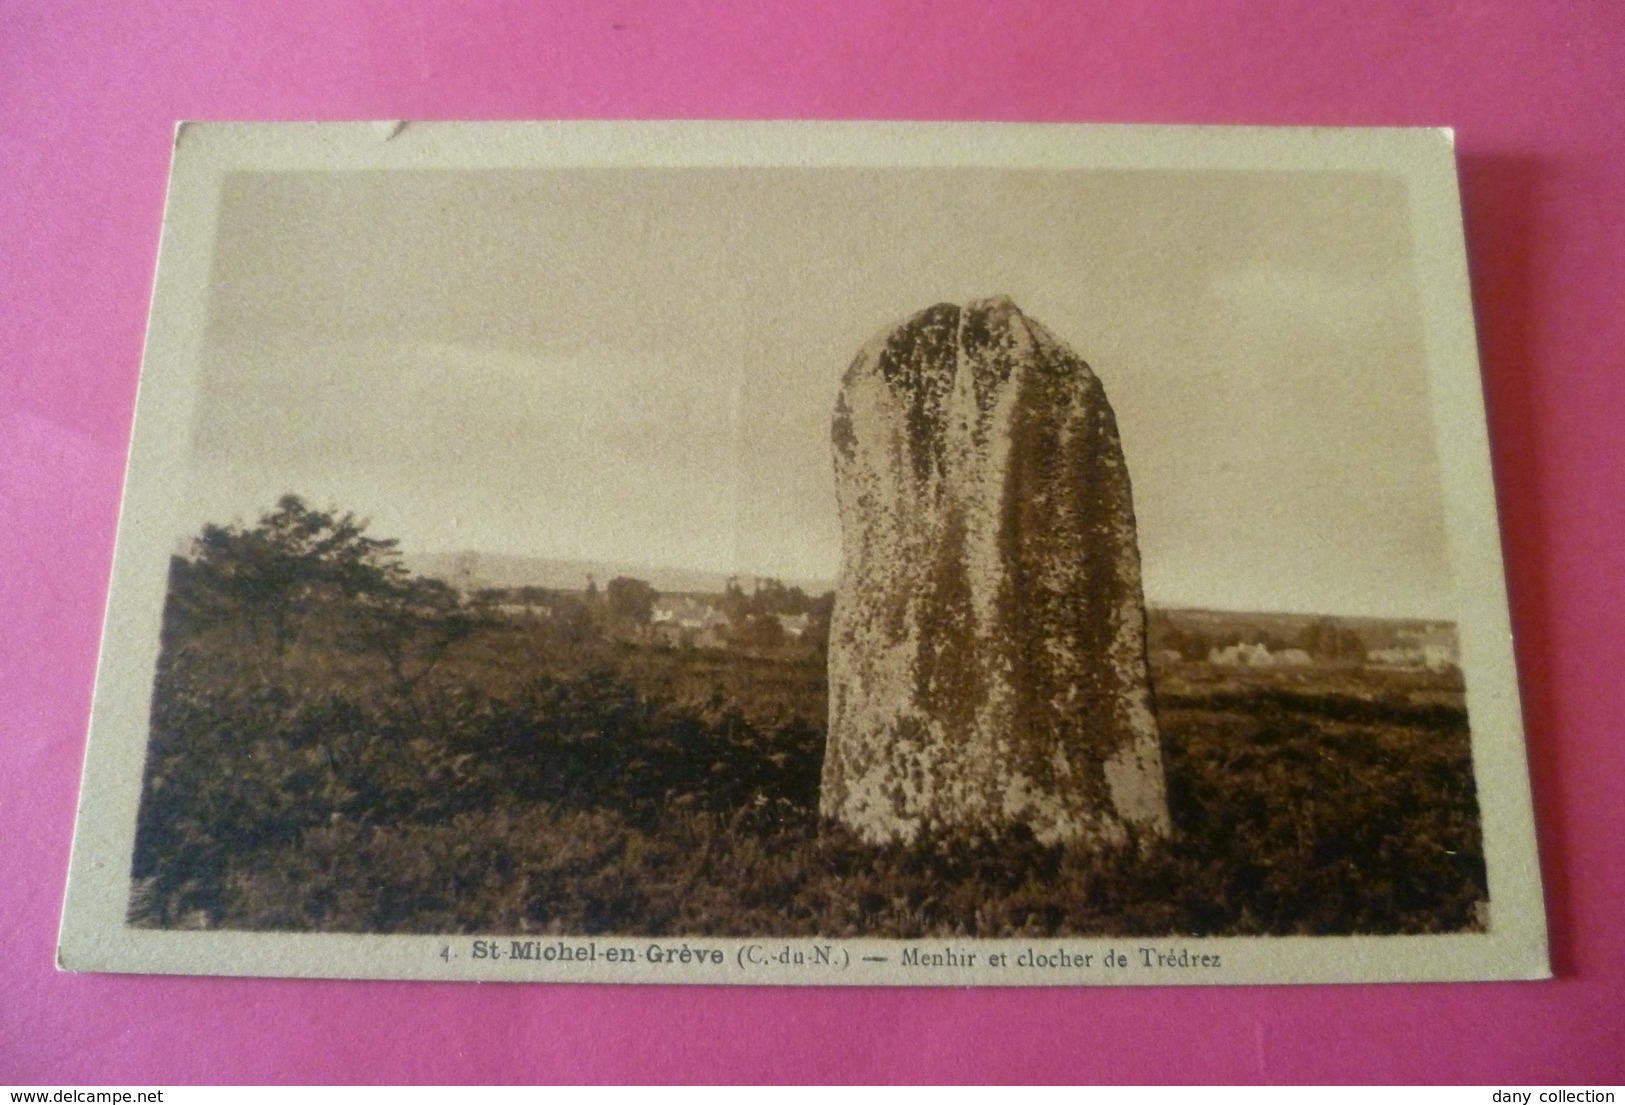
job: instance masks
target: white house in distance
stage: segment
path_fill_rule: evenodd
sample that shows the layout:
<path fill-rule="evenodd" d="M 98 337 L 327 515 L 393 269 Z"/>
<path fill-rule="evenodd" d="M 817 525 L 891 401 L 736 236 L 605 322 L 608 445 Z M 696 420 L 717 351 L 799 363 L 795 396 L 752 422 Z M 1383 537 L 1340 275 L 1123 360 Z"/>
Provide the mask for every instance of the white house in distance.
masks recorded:
<path fill-rule="evenodd" d="M 1448 623 L 1430 623 L 1425 625 L 1401 629 L 1394 635 L 1397 639 L 1392 646 L 1368 650 L 1366 662 L 1372 666 L 1441 672 L 1459 666 L 1459 645 L 1454 626 Z"/>
<path fill-rule="evenodd" d="M 664 644 L 683 645 L 709 649 L 718 649 L 726 647 L 725 635 L 731 624 L 727 616 L 713 606 L 684 595 L 671 595 L 658 598 L 651 609 L 650 624 L 656 640 Z"/>
<path fill-rule="evenodd" d="M 552 607 L 540 601 L 526 601 L 521 600 L 496 603 L 492 609 L 504 616 L 518 620 L 543 621 L 552 619 L 553 613 Z"/>
<path fill-rule="evenodd" d="M 1375 666 L 1416 670 L 1424 668 L 1435 672 L 1448 670 L 1456 664 L 1454 650 L 1446 645 L 1438 643 L 1423 643 L 1416 645 L 1408 645 L 1375 649 L 1367 652 L 1367 662 Z"/>
<path fill-rule="evenodd" d="M 791 639 L 799 640 L 810 630 L 812 620 L 810 615 L 806 613 L 799 614 L 780 614 L 775 616 L 786 636 Z"/>
<path fill-rule="evenodd" d="M 1222 648 L 1212 648 L 1207 659 L 1211 664 L 1234 667 L 1305 667 L 1313 664 L 1313 658 L 1303 649 L 1289 648 L 1273 653 L 1263 644 L 1238 643 Z"/>

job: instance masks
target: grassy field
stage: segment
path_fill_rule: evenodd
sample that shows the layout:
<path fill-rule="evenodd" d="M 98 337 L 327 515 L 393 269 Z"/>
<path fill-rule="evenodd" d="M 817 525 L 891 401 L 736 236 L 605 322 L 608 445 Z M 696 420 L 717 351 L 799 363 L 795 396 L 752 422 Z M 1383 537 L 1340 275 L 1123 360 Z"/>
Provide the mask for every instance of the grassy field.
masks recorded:
<path fill-rule="evenodd" d="M 811 648 L 709 653 L 628 642 L 586 618 L 564 623 L 485 617 L 403 678 L 410 640 L 389 654 L 355 631 L 341 602 L 280 629 L 275 649 L 239 620 L 196 618 L 172 587 L 132 874 L 131 922 L 142 926 L 359 932 L 889 936 L 966 935 L 1423 933 L 1474 928 L 1486 888 L 1460 676 L 1341 667 L 1240 673 L 1198 661 L 1165 662 L 1155 676 L 1175 835 L 1109 854 L 1039 844 L 1026 832 L 937 838 L 908 846 L 866 847 L 816 817 L 826 695 L 823 659 Z"/>

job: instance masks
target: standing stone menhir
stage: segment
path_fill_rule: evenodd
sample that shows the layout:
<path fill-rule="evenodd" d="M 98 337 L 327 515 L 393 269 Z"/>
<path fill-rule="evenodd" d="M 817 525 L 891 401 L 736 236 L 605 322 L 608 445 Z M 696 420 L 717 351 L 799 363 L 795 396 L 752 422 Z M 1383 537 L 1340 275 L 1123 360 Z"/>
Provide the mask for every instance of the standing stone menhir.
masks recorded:
<path fill-rule="evenodd" d="M 829 649 L 830 723 L 820 810 L 870 840 L 906 839 L 947 826 L 999 829 L 1025 823 L 1040 840 L 1106 844 L 1169 831 L 1158 731 L 1151 707 L 1140 568 L 1130 488 L 1114 416 L 1100 383 L 1084 362 L 1004 297 L 957 306 L 944 303 L 921 312 L 864 347 L 845 375 L 832 425 L 844 554 Z"/>

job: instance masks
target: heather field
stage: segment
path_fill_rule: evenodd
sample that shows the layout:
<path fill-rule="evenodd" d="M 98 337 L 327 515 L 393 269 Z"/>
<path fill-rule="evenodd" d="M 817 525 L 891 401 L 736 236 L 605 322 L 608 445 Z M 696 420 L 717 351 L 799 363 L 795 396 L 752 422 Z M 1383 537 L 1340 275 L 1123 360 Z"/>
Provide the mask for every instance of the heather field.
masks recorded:
<path fill-rule="evenodd" d="M 861 844 L 816 815 L 827 689 L 821 639 L 743 632 L 726 648 L 700 648 L 654 639 L 624 605 L 575 593 L 534 594 L 527 613 L 458 599 L 446 585 L 406 575 L 388 547 L 326 515 L 292 512 L 282 533 L 206 532 L 195 557 L 174 561 L 132 873 L 131 923 L 154 927 L 343 932 L 891 936 L 1419 933 L 1470 930 L 1481 922 L 1486 888 L 1461 682 L 1456 670 L 1381 670 L 1345 659 L 1245 668 L 1212 662 L 1164 612 L 1153 618 L 1153 645 L 1174 633 L 1197 658 L 1152 648 L 1174 835 L 1112 853 L 1040 844 L 1020 825 L 884 847 Z M 1258 618 L 1200 615 L 1207 633 L 1256 633 Z"/>

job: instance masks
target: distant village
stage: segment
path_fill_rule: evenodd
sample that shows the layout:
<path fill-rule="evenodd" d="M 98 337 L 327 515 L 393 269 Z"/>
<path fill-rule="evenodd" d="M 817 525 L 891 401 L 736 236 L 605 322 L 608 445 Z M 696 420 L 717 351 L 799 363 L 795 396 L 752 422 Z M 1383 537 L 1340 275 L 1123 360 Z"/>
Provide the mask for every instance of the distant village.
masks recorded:
<path fill-rule="evenodd" d="M 612 637 L 632 643 L 672 649 L 728 650 L 733 649 L 823 649 L 827 643 L 833 591 L 810 597 L 800 588 L 769 578 L 756 579 L 750 592 L 736 579 L 729 580 L 723 592 L 660 593 L 644 580 L 617 576 L 602 587 L 589 575 L 582 590 L 568 590 L 537 587 L 481 588 L 462 592 L 466 604 L 517 622 L 591 626 Z"/>
<path fill-rule="evenodd" d="M 1215 611 L 1152 609 L 1149 614 L 1149 643 L 1152 661 L 1160 666 L 1197 662 L 1227 668 L 1280 669 L 1323 667 L 1359 667 L 1404 671 L 1453 672 L 1460 669 L 1459 642 L 1454 624 L 1448 621 L 1341 617 L 1282 614 L 1245 614 Z"/>
<path fill-rule="evenodd" d="M 673 649 L 823 650 L 827 645 L 834 592 L 811 595 L 773 579 L 756 579 L 748 592 L 736 577 L 720 592 L 661 593 L 646 581 L 618 575 L 602 586 L 590 574 L 580 589 L 521 587 L 459 587 L 466 604 L 514 621 L 584 627 L 630 643 Z M 1221 668 L 1250 669 L 1364 668 L 1442 673 L 1460 669 L 1459 645 L 1454 624 L 1446 621 L 1362 618 L 1152 608 L 1147 619 L 1150 658 L 1158 668 L 1194 663 Z"/>

